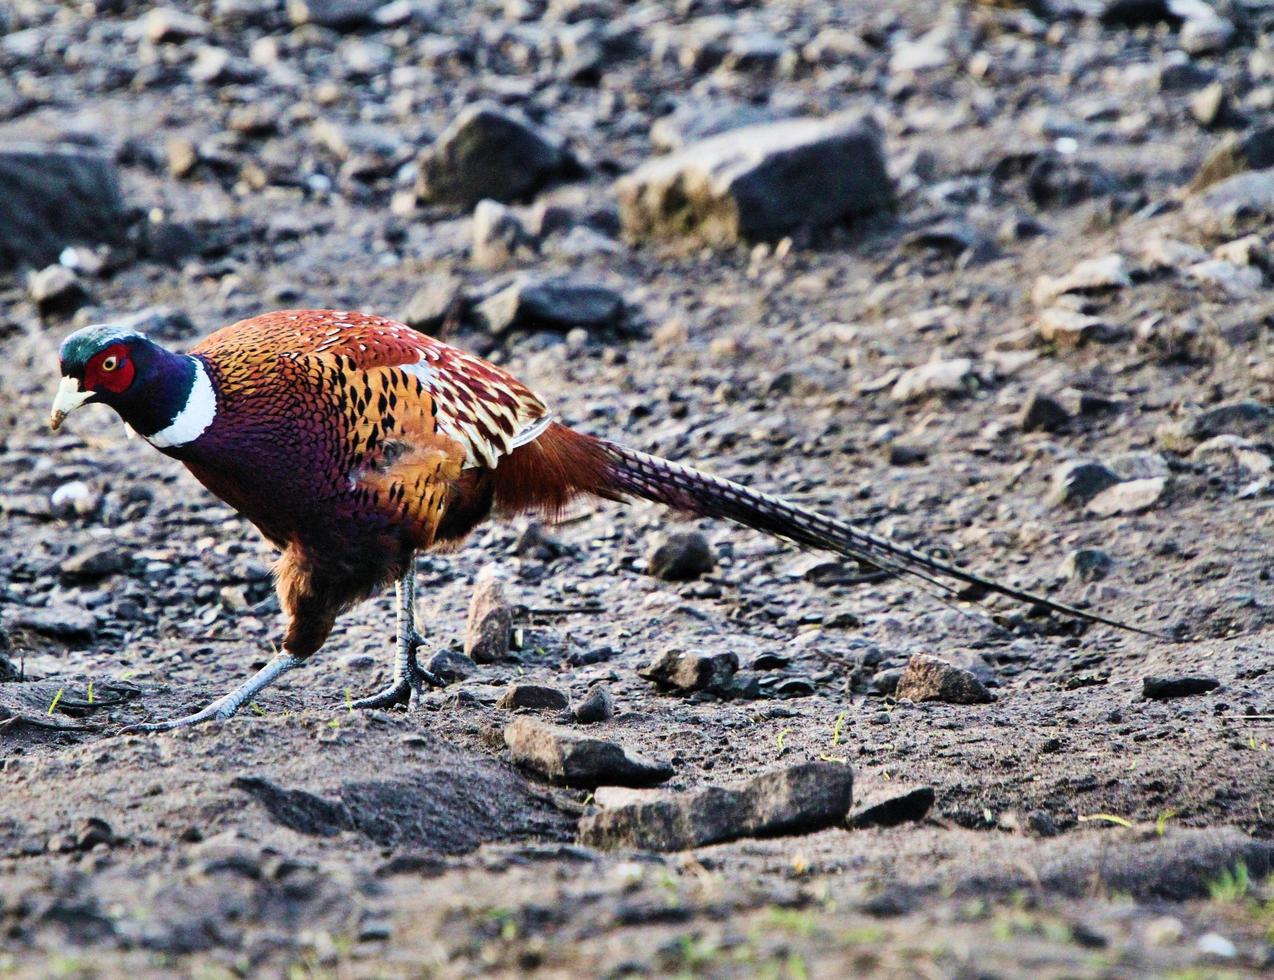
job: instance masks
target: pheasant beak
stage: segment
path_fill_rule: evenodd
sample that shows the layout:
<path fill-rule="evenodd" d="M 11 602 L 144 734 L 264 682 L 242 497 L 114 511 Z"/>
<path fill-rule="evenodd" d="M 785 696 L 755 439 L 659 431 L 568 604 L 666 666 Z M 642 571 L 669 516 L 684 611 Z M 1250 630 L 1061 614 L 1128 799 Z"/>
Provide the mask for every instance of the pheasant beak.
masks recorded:
<path fill-rule="evenodd" d="M 91 390 L 86 391 L 81 388 L 80 383 L 76 378 L 63 376 L 53 402 L 50 420 L 50 428 L 55 431 L 59 428 L 67 416 L 80 407 L 95 393 Z"/>

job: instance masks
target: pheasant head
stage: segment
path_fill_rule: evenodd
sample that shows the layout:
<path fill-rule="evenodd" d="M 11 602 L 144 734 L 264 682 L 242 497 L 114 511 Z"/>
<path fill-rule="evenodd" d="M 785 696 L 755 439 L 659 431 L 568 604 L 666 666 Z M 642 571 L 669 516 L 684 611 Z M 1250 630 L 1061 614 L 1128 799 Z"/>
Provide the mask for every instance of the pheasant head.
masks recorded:
<path fill-rule="evenodd" d="M 202 433 L 214 419 L 218 400 L 205 366 L 197 357 L 168 351 L 139 332 L 109 324 L 88 326 L 69 335 L 60 347 L 61 380 L 52 409 L 50 424 L 56 431 L 68 415 L 85 404 L 102 403 L 114 409 L 127 425 L 158 447 L 181 445 Z"/>

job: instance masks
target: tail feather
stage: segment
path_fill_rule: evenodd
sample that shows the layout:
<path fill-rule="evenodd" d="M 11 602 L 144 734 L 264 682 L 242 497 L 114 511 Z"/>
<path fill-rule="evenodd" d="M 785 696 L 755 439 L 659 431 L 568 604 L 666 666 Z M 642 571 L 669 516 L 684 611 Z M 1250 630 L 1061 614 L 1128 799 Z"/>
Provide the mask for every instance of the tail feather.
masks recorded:
<path fill-rule="evenodd" d="M 983 577 L 793 503 L 696 470 L 683 465 L 602 440 L 594 440 L 609 460 L 602 490 L 645 499 L 705 517 L 726 518 L 759 531 L 787 539 L 807 547 L 832 552 L 891 573 L 917 577 L 950 593 L 952 589 L 942 579 L 953 579 L 986 592 L 993 592 L 1074 618 L 1170 641 L 1171 637 L 1075 607 Z"/>

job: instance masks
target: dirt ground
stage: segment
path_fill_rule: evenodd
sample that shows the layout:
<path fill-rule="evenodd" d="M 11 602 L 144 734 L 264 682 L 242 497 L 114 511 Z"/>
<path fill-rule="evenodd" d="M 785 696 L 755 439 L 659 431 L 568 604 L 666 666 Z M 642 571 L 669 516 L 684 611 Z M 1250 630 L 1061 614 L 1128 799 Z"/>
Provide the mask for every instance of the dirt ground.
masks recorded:
<path fill-rule="evenodd" d="M 0 18 L 0 143 L 70 141 L 115 159 L 133 224 L 74 310 L 38 311 L 23 269 L 0 276 L 0 644 L 21 675 L 0 685 L 0 976 L 649 976 L 1194 977 L 1267 975 L 1274 967 L 1274 678 L 1270 657 L 1274 429 L 1258 407 L 1208 428 L 1218 406 L 1270 402 L 1270 223 L 1209 229 L 1185 188 L 1216 145 L 1267 120 L 1274 100 L 1274 14 L 1254 3 L 1223 7 L 1236 31 L 1222 50 L 1181 55 L 1184 27 L 1112 25 L 1032 4 L 725 2 L 396 4 L 389 26 L 293 27 L 281 1 L 221 0 L 182 6 L 204 24 L 156 44 L 144 39 L 149 2 L 18 3 Z M 489 336 L 463 321 L 447 339 L 503 362 L 572 425 L 834 513 L 917 548 L 940 547 L 975 570 L 1177 637 L 1177 642 L 1035 615 L 1010 601 L 946 605 L 905 580 L 858 582 L 852 569 L 724 523 L 685 521 L 652 505 L 586 504 L 528 548 L 525 522 L 481 528 L 462 551 L 419 559 L 420 609 L 433 650 L 459 649 L 476 575 L 495 564 L 517 609 L 521 647 L 405 711 L 350 712 L 345 703 L 385 682 L 392 661 L 392 595 L 346 614 L 322 652 L 230 722 L 166 735 L 119 735 L 124 724 L 200 708 L 265 661 L 281 633 L 266 547 L 253 529 L 101 408 L 82 411 L 56 436 L 46 428 L 61 338 L 76 326 L 155 310 L 175 347 L 247 315 L 289 305 L 399 314 L 421 286 L 508 277 L 475 266 L 469 211 L 393 206 L 415 179 L 410 162 L 464 105 L 483 96 L 519 107 L 565 136 L 585 166 L 581 179 L 539 195 L 577 213 L 614 210 L 611 181 L 653 155 L 650 127 L 676 105 L 758 104 L 805 115 L 851 106 L 880 114 L 898 210 L 773 245 L 711 251 L 624 241 L 570 253 L 550 240 L 514 265 L 614 287 L 629 305 L 626 330 Z M 672 764 L 668 791 L 688 791 L 819 758 L 853 767 L 856 797 L 930 785 L 935 802 L 919 822 L 718 844 L 668 855 L 581 846 L 577 823 L 598 805 L 591 790 L 549 786 L 513 766 L 501 734 L 515 714 L 495 703 L 513 681 L 547 683 L 579 702 L 596 682 L 609 683 L 617 711 L 586 732 Z M 1113 252 L 1125 257 L 1127 280 L 1083 295 L 1074 309 L 1104 324 L 1088 343 L 1042 339 L 1036 281 Z M 670 696 L 636 672 L 670 646 L 764 665 L 760 697 Z M 923 652 L 973 670 L 995 695 L 990 704 L 911 703 L 888 694 L 909 657 Z M 1125 480 L 1156 480 L 1150 500 L 1106 515 L 1053 499 L 1055 471 L 1070 461 L 1099 461 Z M 1147 243 L 1167 239 L 1210 252 L 1251 234 L 1246 291 L 1152 258 Z M 647 549 L 669 531 L 702 530 L 716 554 L 715 571 L 683 584 L 647 574 Z M 357 142 L 370 125 L 398 142 L 392 167 L 359 178 L 315 124 L 323 120 Z M 765 33 L 801 56 L 760 67 L 694 53 L 713 30 L 735 41 Z M 891 394 L 901 371 L 958 357 L 970 359 L 957 389 L 901 402 Z M 562 38 L 588 28 L 624 30 L 589 73 L 574 70 Z M 911 75 L 892 57 L 938 24 L 948 61 Z M 172 262 L 136 243 L 164 223 L 179 223 L 196 245 Z M 1142 696 L 1146 677 L 1210 677 L 1212 691 L 1164 700 Z M 1202 126 L 1191 101 L 1212 82 L 1222 85 L 1230 114 Z M 1077 549 L 1104 551 L 1109 571 L 1091 582 L 1061 570 Z M 832 28 L 859 40 L 820 61 L 807 45 Z M 1036 394 L 1062 408 L 1040 432 L 1021 421 Z M 195 68 L 205 46 L 231 53 L 230 67 L 206 81 Z M 173 163 L 185 140 L 201 162 L 185 172 Z"/>

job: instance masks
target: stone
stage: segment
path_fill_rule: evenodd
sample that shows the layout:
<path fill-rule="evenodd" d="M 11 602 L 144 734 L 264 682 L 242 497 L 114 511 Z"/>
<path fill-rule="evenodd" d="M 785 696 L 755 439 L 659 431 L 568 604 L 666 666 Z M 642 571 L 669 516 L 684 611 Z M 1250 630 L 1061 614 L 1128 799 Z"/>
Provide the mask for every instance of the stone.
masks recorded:
<path fill-rule="evenodd" d="M 934 787 L 929 785 L 911 786 L 889 782 L 872 783 L 869 787 L 856 787 L 854 808 L 847 821 L 850 828 L 859 829 L 867 827 L 893 827 L 904 823 L 922 821 L 932 806 L 936 796 Z"/>
<path fill-rule="evenodd" d="M 101 495 L 84 481 L 72 481 L 58 487 L 50 496 L 49 502 L 51 512 L 56 518 L 65 519 L 73 516 L 88 517 L 95 513 L 100 505 Z"/>
<path fill-rule="evenodd" d="M 975 389 L 978 382 L 972 359 L 966 358 L 954 358 L 947 360 L 935 360 L 904 371 L 895 383 L 891 391 L 891 397 L 898 402 L 916 401 L 936 395 L 947 396 L 966 394 Z"/>
<path fill-rule="evenodd" d="M 1198 263 L 1185 270 L 1191 278 L 1220 293 L 1222 299 L 1241 300 L 1256 295 L 1264 286 L 1264 278 L 1260 269 L 1252 266 L 1240 266 L 1220 258 L 1213 258 Z"/>
<path fill-rule="evenodd" d="M 56 261 L 68 244 L 121 244 L 128 224 L 115 166 L 107 157 L 77 150 L 11 144 L 0 151 L 0 222 L 0 273 L 22 265 L 43 266 Z"/>
<path fill-rule="evenodd" d="M 126 553 L 114 545 L 88 545 L 61 563 L 60 570 L 63 576 L 69 579 L 90 580 L 97 580 L 122 571 L 127 567 Z"/>
<path fill-rule="evenodd" d="M 1092 294 L 1128 287 L 1133 284 L 1123 255 L 1113 253 L 1096 258 L 1080 261 L 1067 273 L 1058 277 L 1043 275 L 1037 278 L 1031 295 L 1035 305 L 1041 307 L 1049 306 L 1062 295 L 1070 293 Z"/>
<path fill-rule="evenodd" d="M 1222 236 L 1232 236 L 1245 230 L 1250 226 L 1255 229 L 1268 226 L 1274 219 L 1274 167 L 1267 169 L 1243 172 L 1213 184 L 1191 198 L 1186 208 L 1186 217 L 1195 227 L 1207 234 Z"/>
<path fill-rule="evenodd" d="M 666 852 L 683 850 L 749 837 L 768 837 L 811 833 L 843 823 L 853 801 L 853 776 L 850 766 L 827 762 L 810 762 L 763 774 L 733 788 L 712 786 L 686 793 L 643 796 L 605 808 L 580 820 L 580 843 L 604 849 L 629 848 Z"/>
<path fill-rule="evenodd" d="M 739 128 L 692 144 L 667 157 L 649 161 L 614 184 L 624 230 L 633 239 L 657 238 L 724 248 L 746 241 L 775 240 L 799 231 L 833 225 L 853 216 L 878 213 L 893 207 L 893 189 L 885 165 L 882 134 L 878 125 L 866 117 L 846 114 L 823 119 L 805 118 Z"/>
<path fill-rule="evenodd" d="M 473 215 L 472 257 L 475 264 L 486 269 L 497 269 L 505 267 L 517 259 L 532 258 L 536 251 L 536 241 L 513 211 L 496 201 L 485 199 L 478 203 Z"/>
<path fill-rule="evenodd" d="M 1214 82 L 1193 95 L 1189 101 L 1189 109 L 1193 118 L 1204 128 L 1211 128 L 1217 126 L 1230 115 L 1229 97 L 1224 86 L 1218 82 Z"/>
<path fill-rule="evenodd" d="M 439 277 L 431 279 L 416 290 L 408 301 L 400 316 L 401 321 L 417 330 L 428 332 L 437 330 L 450 318 L 459 319 L 467 307 L 468 299 L 461 280 L 456 277 Z"/>
<path fill-rule="evenodd" d="M 695 99 L 680 102 L 673 111 L 657 120 L 650 129 L 651 144 L 662 152 L 672 152 L 698 141 L 748 126 L 778 122 L 791 115 L 775 107 L 735 102 L 705 102 Z"/>
<path fill-rule="evenodd" d="M 937 701 L 955 704 L 975 704 L 990 703 L 993 699 L 989 691 L 973 673 L 939 658 L 923 654 L 915 654 L 910 659 L 898 683 L 895 693 L 897 699 L 909 699 L 916 702 Z"/>
<path fill-rule="evenodd" d="M 615 709 L 614 697 L 609 686 L 604 683 L 600 683 L 593 686 L 588 692 L 585 697 L 575 708 L 573 712 L 575 719 L 582 724 L 596 723 L 608 720 L 614 715 Z"/>
<path fill-rule="evenodd" d="M 1216 53 L 1223 50 L 1227 47 L 1235 32 L 1234 24 L 1228 20 L 1215 14 L 1189 17 L 1183 24 L 1178 36 L 1178 42 L 1183 50 L 1194 56 Z"/>
<path fill-rule="evenodd" d="M 1070 421 L 1071 416 L 1064 406 L 1057 400 L 1038 391 L 1033 391 L 1025 401 L 1017 417 L 1018 427 L 1025 432 L 1043 431 L 1052 433 L 1064 429 Z"/>
<path fill-rule="evenodd" d="M 543 685 L 515 682 L 510 684 L 504 694 L 496 703 L 497 708 L 508 710 L 525 709 L 546 711 L 565 711 L 569 706 L 569 698 L 567 694 L 558 689 Z"/>
<path fill-rule="evenodd" d="M 478 671 L 478 667 L 474 660 L 466 655 L 454 650 L 440 650 L 431 657 L 426 665 L 427 670 L 447 684 L 453 684 L 475 675 Z"/>
<path fill-rule="evenodd" d="M 41 317 L 71 314 L 89 299 L 87 290 L 75 272 L 63 265 L 51 265 L 31 275 L 28 286 L 30 295 Z"/>
<path fill-rule="evenodd" d="M 145 18 L 144 29 L 146 39 L 153 44 L 180 43 L 188 40 L 205 37 L 209 31 L 209 24 L 202 18 L 174 8 L 160 7 L 149 11 Z"/>
<path fill-rule="evenodd" d="M 1068 504 L 1081 507 L 1103 491 L 1119 483 L 1121 478 L 1109 468 L 1099 463 L 1088 461 L 1072 461 L 1063 464 L 1053 471 L 1047 502 L 1052 505 Z"/>
<path fill-rule="evenodd" d="M 27 631 L 71 644 L 80 645 L 91 643 L 96 634 L 97 626 L 96 620 L 91 612 L 80 607 L 67 604 L 56 604 L 44 607 L 24 607 L 9 616 L 9 625 L 14 629 Z"/>
<path fill-rule="evenodd" d="M 647 556 L 647 573 L 655 577 L 667 581 L 690 581 L 712 572 L 715 567 L 715 559 L 712 547 L 704 535 L 696 531 L 670 534 L 654 542 Z"/>
<path fill-rule="evenodd" d="M 309 24 L 344 32 L 375 25 L 377 10 L 386 5 L 386 0 L 287 0 L 287 12 L 292 24 L 298 26 Z"/>
<path fill-rule="evenodd" d="M 1235 134 L 1222 139 L 1209 154 L 1190 182 L 1188 189 L 1196 194 L 1226 179 L 1247 171 L 1257 171 L 1274 167 L 1274 124 L 1253 129 L 1241 135 Z"/>
<path fill-rule="evenodd" d="M 1041 339 L 1063 348 L 1074 348 L 1089 342 L 1108 343 L 1125 336 L 1125 331 L 1119 330 L 1100 318 L 1062 307 L 1051 307 L 1041 311 L 1037 318 L 1037 327 Z"/>
<path fill-rule="evenodd" d="M 1183 675 L 1185 676 L 1148 676 L 1143 679 L 1142 696 L 1147 699 L 1162 700 L 1201 695 L 1207 693 L 1220 687 L 1220 681 L 1212 677 Z"/>
<path fill-rule="evenodd" d="M 739 666 L 737 654 L 729 651 L 710 654 L 687 652 L 674 648 L 670 648 L 657 655 L 644 667 L 637 671 L 638 675 L 662 688 L 690 692 L 703 690 L 722 691 L 728 688 Z"/>
<path fill-rule="evenodd" d="M 1151 269 L 1181 269 L 1208 259 L 1208 253 L 1203 249 L 1188 243 L 1158 235 L 1153 235 L 1142 244 L 1141 258 Z"/>
<path fill-rule="evenodd" d="M 469 608 L 464 646 L 464 653 L 476 663 L 490 663 L 504 658 L 509 649 L 513 619 L 512 608 L 505 596 L 502 581 L 488 568 L 478 574 Z"/>
<path fill-rule="evenodd" d="M 1088 513 L 1102 517 L 1140 513 L 1149 509 L 1159 502 L 1163 496 L 1167 485 L 1167 477 L 1152 477 L 1121 482 L 1100 492 L 1088 501 L 1086 509 Z"/>
<path fill-rule="evenodd" d="M 1188 452 L 1201 442 L 1219 435 L 1228 434 L 1246 437 L 1269 439 L 1274 428 L 1274 409 L 1255 401 L 1240 401 L 1197 412 L 1186 419 L 1164 424 L 1157 429 L 1156 436 L 1163 447 L 1175 452 Z"/>
<path fill-rule="evenodd" d="M 1067 554 L 1059 569 L 1059 573 L 1062 578 L 1086 582 L 1097 581 L 1106 577 L 1113 565 L 1113 561 L 1109 555 L 1100 549 L 1092 548 L 1074 549 Z"/>
<path fill-rule="evenodd" d="M 474 317 L 490 334 L 501 335 L 516 331 L 552 330 L 565 332 L 577 328 L 594 331 L 622 326 L 625 316 L 625 305 L 622 295 L 607 286 L 566 277 L 541 278 L 536 276 L 522 276 L 506 287 L 479 303 L 474 309 Z"/>
<path fill-rule="evenodd" d="M 582 788 L 590 788 L 605 784 L 628 786 L 651 786 L 667 781 L 674 773 L 672 766 L 665 762 L 649 759 L 616 743 L 579 735 L 567 729 L 549 725 L 527 718 L 519 718 L 505 728 L 504 737 L 514 763 L 552 782 Z"/>
<path fill-rule="evenodd" d="M 116 837 L 109 823 L 103 819 L 96 817 L 88 817 L 82 821 L 78 827 L 74 836 L 75 849 L 81 851 L 87 851 L 100 844 L 110 847 L 116 843 Z"/>
<path fill-rule="evenodd" d="M 416 191 L 418 201 L 470 208 L 485 198 L 505 202 L 521 199 L 540 189 L 552 180 L 570 175 L 578 170 L 578 164 L 560 141 L 547 135 L 523 117 L 488 102 L 465 108 L 419 157 Z"/>

